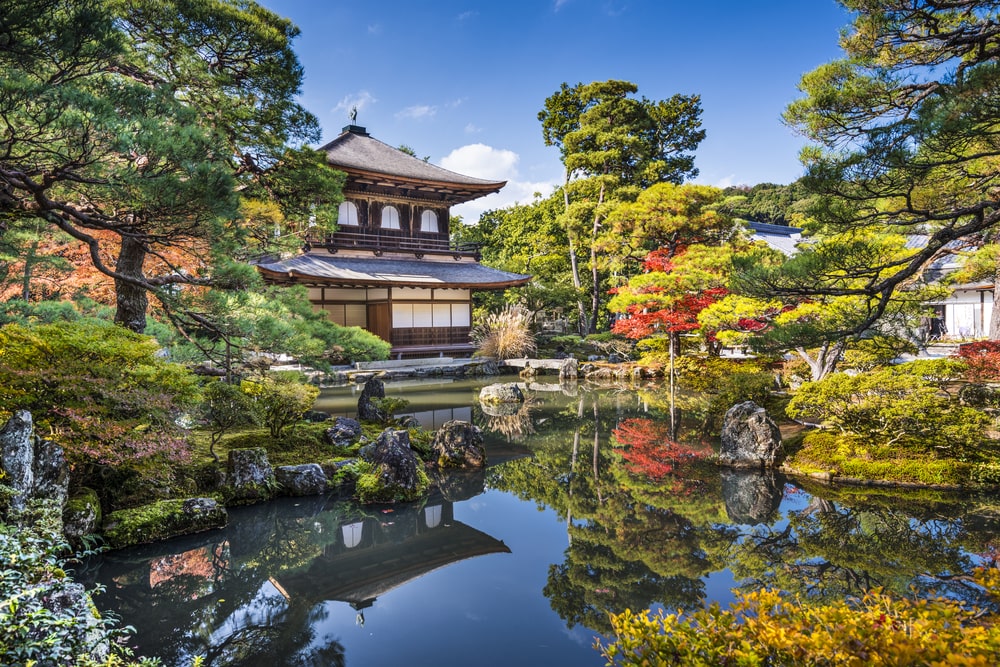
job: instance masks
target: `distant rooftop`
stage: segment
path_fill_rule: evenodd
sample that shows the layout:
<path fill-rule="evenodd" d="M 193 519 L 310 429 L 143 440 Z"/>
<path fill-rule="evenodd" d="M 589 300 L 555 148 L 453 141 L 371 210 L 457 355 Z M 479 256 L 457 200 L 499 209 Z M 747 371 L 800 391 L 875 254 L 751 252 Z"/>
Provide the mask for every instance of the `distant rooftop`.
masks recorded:
<path fill-rule="evenodd" d="M 755 241 L 762 241 L 771 247 L 787 256 L 791 256 L 797 252 L 797 245 L 802 241 L 801 228 L 750 221 L 745 222 L 751 231 L 751 239 Z"/>

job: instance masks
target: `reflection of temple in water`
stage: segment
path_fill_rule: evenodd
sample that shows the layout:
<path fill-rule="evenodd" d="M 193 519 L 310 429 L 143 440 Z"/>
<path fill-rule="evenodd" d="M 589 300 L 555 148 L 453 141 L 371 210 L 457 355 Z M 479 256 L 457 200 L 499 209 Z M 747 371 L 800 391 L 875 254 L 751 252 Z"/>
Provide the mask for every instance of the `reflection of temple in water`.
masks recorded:
<path fill-rule="evenodd" d="M 343 601 L 358 609 L 370 607 L 378 597 L 410 581 L 447 565 L 473 557 L 494 553 L 510 553 L 510 549 L 501 541 L 454 519 L 453 503 L 442 500 L 420 507 L 386 509 L 380 518 L 369 518 L 341 524 L 339 539 L 327 545 L 322 555 L 312 561 L 309 566 L 292 573 L 279 575 L 272 581 L 292 603 L 300 597 L 313 602 L 326 601 Z"/>
<path fill-rule="evenodd" d="M 129 613 L 140 637 L 158 646 L 157 653 L 174 664 L 188 664 L 193 655 L 205 656 L 205 665 L 244 664 L 236 655 L 272 656 L 306 635 L 311 616 L 326 602 L 343 602 L 362 613 L 379 597 L 422 576 L 449 565 L 481 555 L 511 552 L 504 542 L 455 519 L 453 502 L 436 490 L 422 505 L 355 507 L 342 516 L 330 511 L 344 505 L 317 498 L 315 505 L 298 498 L 250 509 L 220 533 L 206 534 L 114 554 L 103 566 L 113 608 Z M 482 492 L 483 476 L 471 475 L 463 488 L 452 487 L 456 497 L 472 497 Z M 190 632 L 176 633 L 175 628 L 191 628 Z"/>

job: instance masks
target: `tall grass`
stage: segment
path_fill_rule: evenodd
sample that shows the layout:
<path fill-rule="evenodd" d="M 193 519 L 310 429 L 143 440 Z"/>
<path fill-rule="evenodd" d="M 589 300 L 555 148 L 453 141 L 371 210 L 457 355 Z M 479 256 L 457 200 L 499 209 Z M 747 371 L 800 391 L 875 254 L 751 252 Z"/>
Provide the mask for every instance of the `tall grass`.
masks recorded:
<path fill-rule="evenodd" d="M 528 356 L 536 350 L 535 337 L 530 325 L 532 317 L 528 311 L 520 306 L 507 306 L 501 311 L 490 314 L 472 330 L 472 339 L 478 347 L 478 355 L 506 359 Z"/>

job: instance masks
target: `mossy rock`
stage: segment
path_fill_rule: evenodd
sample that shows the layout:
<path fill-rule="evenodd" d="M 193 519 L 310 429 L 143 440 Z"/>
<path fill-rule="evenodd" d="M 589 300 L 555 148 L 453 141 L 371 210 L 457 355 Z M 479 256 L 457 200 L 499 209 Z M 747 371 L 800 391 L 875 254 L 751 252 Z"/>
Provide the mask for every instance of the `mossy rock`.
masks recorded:
<path fill-rule="evenodd" d="M 96 491 L 85 487 L 68 499 L 63 512 L 63 532 L 72 545 L 80 545 L 85 537 L 96 533 L 101 523 L 102 515 L 100 500 Z"/>
<path fill-rule="evenodd" d="M 104 537 L 110 548 L 119 548 L 164 540 L 173 537 L 201 532 L 224 527 L 228 519 L 227 511 L 212 498 L 192 498 L 188 499 L 166 500 L 135 508 L 115 511 L 109 515 L 104 526 Z"/>

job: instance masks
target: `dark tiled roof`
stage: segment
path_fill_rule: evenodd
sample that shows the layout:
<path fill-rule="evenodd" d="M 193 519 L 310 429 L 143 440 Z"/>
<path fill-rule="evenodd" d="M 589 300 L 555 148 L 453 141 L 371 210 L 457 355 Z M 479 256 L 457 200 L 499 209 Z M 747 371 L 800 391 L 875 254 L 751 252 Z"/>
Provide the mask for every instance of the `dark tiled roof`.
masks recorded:
<path fill-rule="evenodd" d="M 751 239 L 755 241 L 763 241 L 773 248 L 787 256 L 794 255 L 797 251 L 797 245 L 803 240 L 801 236 L 802 228 L 763 223 L 752 221 L 745 222 L 751 233 Z"/>
<path fill-rule="evenodd" d="M 288 259 L 259 263 L 258 267 L 266 277 L 276 281 L 314 282 L 328 284 L 375 286 L 466 287 L 476 289 L 497 289 L 524 284 L 530 280 L 532 276 L 502 271 L 471 262 L 406 259 L 342 257 L 309 253 Z"/>
<path fill-rule="evenodd" d="M 318 150 L 326 152 L 328 161 L 331 166 L 373 172 L 417 180 L 477 187 L 491 192 L 499 190 L 507 181 L 493 181 L 471 177 L 456 173 L 421 160 L 371 137 L 361 128 L 354 126 L 348 126 L 343 133 Z"/>

